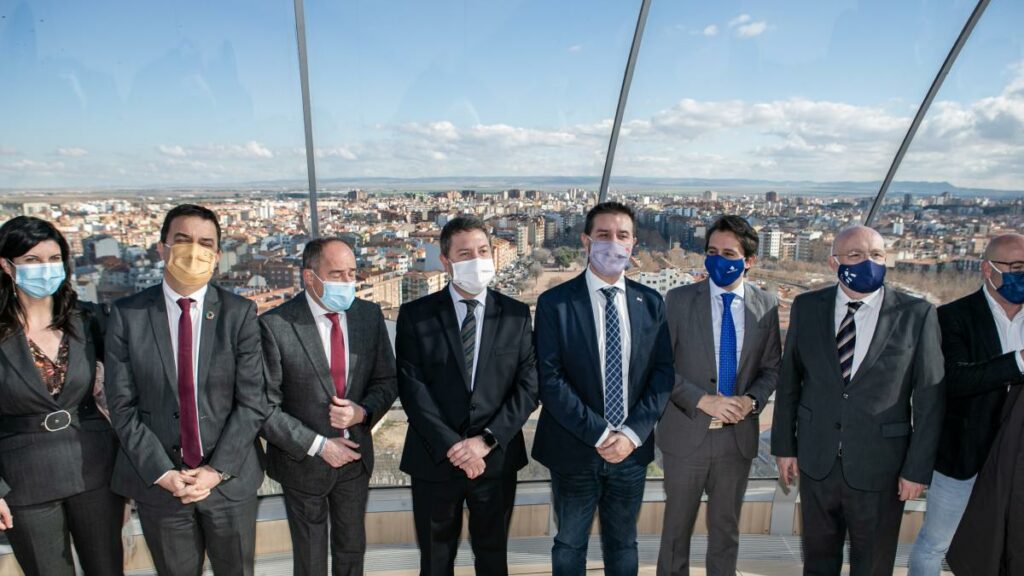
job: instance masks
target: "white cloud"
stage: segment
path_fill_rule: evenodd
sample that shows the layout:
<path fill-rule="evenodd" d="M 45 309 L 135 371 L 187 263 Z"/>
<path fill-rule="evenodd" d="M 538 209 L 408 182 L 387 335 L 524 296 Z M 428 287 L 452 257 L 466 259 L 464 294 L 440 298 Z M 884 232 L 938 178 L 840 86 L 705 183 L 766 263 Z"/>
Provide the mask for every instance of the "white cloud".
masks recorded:
<path fill-rule="evenodd" d="M 732 19 L 728 24 L 729 28 L 734 28 L 740 25 L 750 22 L 752 19 L 749 14 L 744 13 Z"/>
<path fill-rule="evenodd" d="M 78 147 L 61 147 L 56 150 L 57 155 L 65 157 L 69 157 L 76 158 L 83 157 L 89 154 L 89 153 L 86 149 Z"/>
<path fill-rule="evenodd" d="M 188 156 L 188 152 L 181 145 L 158 145 L 157 150 L 163 155 L 176 158 L 182 158 Z"/>
<path fill-rule="evenodd" d="M 16 148 L 8 146 L 0 145 L 0 155 L 14 155 L 18 154 L 18 150 Z"/>
<path fill-rule="evenodd" d="M 267 159 L 275 157 L 274 154 L 264 145 L 256 141 L 250 141 L 240 148 L 236 147 L 230 147 L 231 154 L 246 158 L 263 158 Z"/>
<path fill-rule="evenodd" d="M 761 21 L 751 23 L 739 26 L 736 30 L 737 37 L 748 38 L 755 37 L 763 33 L 767 28 L 766 22 Z"/>
<path fill-rule="evenodd" d="M 574 44 L 568 48 L 568 52 L 573 53 L 579 53 L 583 51 L 583 46 L 579 44 Z"/>
<path fill-rule="evenodd" d="M 712 24 L 707 26 L 702 30 L 702 34 L 707 37 L 712 37 L 717 35 L 719 30 L 717 25 Z"/>
<path fill-rule="evenodd" d="M 351 149 L 341 146 L 336 147 L 316 148 L 316 158 L 337 158 L 350 161 L 354 161 L 358 159 L 358 156 Z M 302 154 L 305 154 L 304 149 Z"/>

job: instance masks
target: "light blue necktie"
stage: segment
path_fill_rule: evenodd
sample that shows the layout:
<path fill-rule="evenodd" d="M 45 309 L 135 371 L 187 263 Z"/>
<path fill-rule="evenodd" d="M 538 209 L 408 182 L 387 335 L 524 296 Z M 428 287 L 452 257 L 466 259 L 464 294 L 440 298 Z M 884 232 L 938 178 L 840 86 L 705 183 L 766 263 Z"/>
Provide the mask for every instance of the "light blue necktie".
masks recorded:
<path fill-rule="evenodd" d="M 615 297 L 618 291 L 617 287 L 607 287 L 600 289 L 606 300 L 605 309 L 605 365 L 604 416 L 610 427 L 617 429 L 621 426 L 624 420 L 622 346 L 620 319 L 615 302 Z"/>
<path fill-rule="evenodd" d="M 718 388 L 720 393 L 725 396 L 735 396 L 735 388 L 737 368 L 737 342 L 736 331 L 732 315 L 731 306 L 735 294 L 727 292 L 722 294 L 723 308 L 720 335 Z"/>

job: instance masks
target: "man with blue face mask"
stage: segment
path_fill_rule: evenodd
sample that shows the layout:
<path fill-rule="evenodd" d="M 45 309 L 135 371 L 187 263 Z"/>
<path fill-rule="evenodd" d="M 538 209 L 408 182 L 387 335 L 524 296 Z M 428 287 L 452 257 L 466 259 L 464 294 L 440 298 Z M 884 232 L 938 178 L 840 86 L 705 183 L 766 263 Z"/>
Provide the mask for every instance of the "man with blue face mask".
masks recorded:
<path fill-rule="evenodd" d="M 302 273 L 305 290 L 287 303 L 259 317 L 266 370 L 269 414 L 261 433 L 268 441 L 268 474 L 282 485 L 293 549 L 293 574 L 327 576 L 327 553 L 331 553 L 334 575 L 362 575 L 366 542 L 364 520 L 373 460 L 372 426 L 389 410 L 397 394 L 395 359 L 380 306 L 356 298 L 356 258 L 350 246 L 340 238 L 320 238 L 306 243 L 302 258 Z"/>
<path fill-rule="evenodd" d="M 781 352 L 777 297 L 745 281 L 745 273 L 757 258 L 759 239 L 757 232 L 742 217 L 727 215 L 716 220 L 707 230 L 705 263 L 709 280 L 672 289 L 665 298 L 676 374 L 675 385 L 656 433 L 664 458 L 666 505 L 658 563 L 658 576 L 683 576 L 689 574 L 690 541 L 704 491 L 708 492 L 707 507 L 708 544 L 706 568 L 708 576 L 730 576 L 735 575 L 739 542 L 739 519 L 752 461 L 759 451 L 759 414 L 775 390 L 779 372 Z"/>
<path fill-rule="evenodd" d="M 1021 310 L 1024 299 L 1024 235 L 1006 234 L 992 239 L 986 248 L 981 265 L 982 286 L 978 291 L 938 308 L 946 370 L 947 406 L 935 469 L 929 489 L 924 523 L 914 545 L 909 572 L 910 576 L 938 576 L 944 558 L 959 524 L 1002 422 L 1001 413 L 1009 397 L 1024 381 L 1024 315 Z M 985 526 L 973 530 L 975 541 L 972 546 L 986 562 L 1002 556 L 987 546 L 1006 541 L 987 530 L 998 525 L 994 514 L 985 514 Z M 981 569 L 977 573 L 988 574 L 997 571 Z"/>
<path fill-rule="evenodd" d="M 841 231 L 834 240 L 830 266 L 840 280 L 838 285 L 801 294 L 793 302 L 775 404 L 771 452 L 777 457 L 780 479 L 786 486 L 799 475 L 801 506 L 804 574 L 839 576 L 842 569 L 845 539 L 850 535 L 850 576 L 892 574 L 904 502 L 919 497 L 930 481 L 942 423 L 944 402 L 942 351 L 935 308 L 927 302 L 884 285 L 886 257 L 884 239 L 872 228 L 858 226 Z"/>

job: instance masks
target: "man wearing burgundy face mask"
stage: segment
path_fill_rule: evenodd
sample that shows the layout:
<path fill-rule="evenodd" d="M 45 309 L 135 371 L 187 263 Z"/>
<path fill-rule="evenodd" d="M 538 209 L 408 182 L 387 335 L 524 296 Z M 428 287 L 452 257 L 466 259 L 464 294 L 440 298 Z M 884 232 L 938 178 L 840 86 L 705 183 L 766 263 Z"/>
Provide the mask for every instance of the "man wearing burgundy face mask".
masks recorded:
<path fill-rule="evenodd" d="M 647 466 L 654 458 L 654 427 L 663 410 L 673 385 L 672 355 L 664 301 L 656 291 L 625 278 L 624 272 L 636 241 L 634 213 L 628 206 L 613 201 L 596 205 L 587 215 L 581 242 L 589 255 L 588 269 L 581 275 L 542 294 L 537 304 L 535 332 L 542 406 L 532 456 L 551 470 L 553 505 L 558 527 L 552 552 L 553 575 L 577 575 L 585 572 L 588 540 L 596 508 L 599 514 L 606 575 L 636 575 L 638 567 L 636 524 L 642 500 Z"/>
<path fill-rule="evenodd" d="M 255 303 L 209 283 L 220 258 L 220 227 L 215 214 L 205 207 L 187 204 L 172 209 L 165 217 L 157 248 L 166 265 L 163 283 L 116 302 L 112 309 L 106 337 L 106 389 L 112 423 L 121 445 L 111 481 L 114 492 L 135 499 L 146 542 L 159 575 L 199 575 L 207 555 L 216 574 L 252 575 L 254 569 L 256 492 L 263 480 L 262 449 L 256 437 L 266 416 L 262 357 Z"/>
<path fill-rule="evenodd" d="M 904 503 L 920 496 L 931 479 L 941 428 L 944 408 L 943 365 L 936 309 L 925 301 L 884 285 L 886 256 L 884 240 L 874 229 L 858 226 L 841 231 L 834 240 L 830 266 L 839 278 L 839 285 L 802 294 L 793 303 L 775 402 L 771 452 L 776 456 L 781 482 L 787 485 L 799 475 L 800 485 L 804 574 L 839 576 L 842 568 L 844 544 L 848 533 L 850 544 L 850 576 L 892 574 Z"/>

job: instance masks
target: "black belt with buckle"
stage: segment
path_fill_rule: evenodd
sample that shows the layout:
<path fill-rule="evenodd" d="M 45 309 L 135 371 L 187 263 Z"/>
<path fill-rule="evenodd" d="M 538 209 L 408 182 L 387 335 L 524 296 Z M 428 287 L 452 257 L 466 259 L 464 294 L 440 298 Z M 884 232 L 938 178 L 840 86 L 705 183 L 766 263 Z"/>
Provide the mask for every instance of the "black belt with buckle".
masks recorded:
<path fill-rule="evenodd" d="M 69 410 L 65 409 L 59 410 L 46 414 L 22 416 L 6 416 L 0 417 L 0 432 L 13 433 L 57 432 L 79 423 L 78 411 L 76 407 Z"/>

